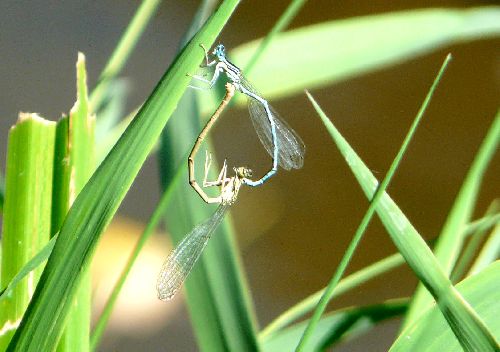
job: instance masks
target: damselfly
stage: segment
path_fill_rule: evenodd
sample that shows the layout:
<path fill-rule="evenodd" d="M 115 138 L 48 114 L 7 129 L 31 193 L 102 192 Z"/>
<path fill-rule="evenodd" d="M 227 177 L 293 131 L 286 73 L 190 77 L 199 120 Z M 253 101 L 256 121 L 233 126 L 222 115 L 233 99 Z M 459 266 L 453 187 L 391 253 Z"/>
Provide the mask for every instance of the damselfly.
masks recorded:
<path fill-rule="evenodd" d="M 211 52 L 215 57 L 213 61 L 209 61 L 208 54 L 205 48 L 201 45 L 205 52 L 206 66 L 209 67 L 215 65 L 215 70 L 211 79 L 208 80 L 201 76 L 193 75 L 192 77 L 208 84 L 208 89 L 212 88 L 223 71 L 236 89 L 248 97 L 248 106 L 252 122 L 260 140 L 266 150 L 273 158 L 273 164 L 271 169 L 262 177 L 258 181 L 246 180 L 245 183 L 251 186 L 257 186 L 262 184 L 277 172 L 278 165 L 286 170 L 302 168 L 304 159 L 305 146 L 300 137 L 289 127 L 287 123 L 280 118 L 278 114 L 271 106 L 244 77 L 240 69 L 226 58 L 224 45 L 220 44 Z M 198 89 L 204 89 L 200 87 L 192 87 Z"/>
<path fill-rule="evenodd" d="M 157 293 L 160 300 L 170 300 L 180 288 L 202 253 L 212 235 L 223 219 L 225 214 L 231 205 L 235 202 L 241 186 L 251 175 L 251 170 L 244 167 L 234 168 L 235 176 L 226 178 L 227 164 L 225 163 L 216 181 L 207 181 L 208 170 L 210 167 L 210 157 L 207 153 L 205 164 L 205 176 L 203 184 L 205 187 L 216 186 L 220 186 L 221 194 L 218 198 L 220 204 L 213 215 L 202 223 L 198 225 L 182 240 L 168 257 L 161 268 L 157 283 Z"/>
<path fill-rule="evenodd" d="M 206 203 L 221 203 L 223 198 L 223 192 L 217 197 L 211 197 L 206 194 L 202 187 L 200 187 L 196 180 L 194 166 L 194 159 L 202 143 L 208 132 L 234 95 L 235 87 L 232 83 L 226 83 L 226 93 L 219 106 L 208 121 L 199 135 L 188 157 L 189 183 Z M 205 170 L 204 187 L 208 187 L 206 182 L 209 165 L 207 167 L 208 156 L 206 156 L 205 163 Z M 228 169 L 224 161 L 224 163 L 223 170 Z M 222 184 L 221 184 L 221 190 L 225 189 Z M 210 186 L 214 186 L 216 184 L 210 184 Z M 219 173 L 219 180 L 221 176 Z"/>

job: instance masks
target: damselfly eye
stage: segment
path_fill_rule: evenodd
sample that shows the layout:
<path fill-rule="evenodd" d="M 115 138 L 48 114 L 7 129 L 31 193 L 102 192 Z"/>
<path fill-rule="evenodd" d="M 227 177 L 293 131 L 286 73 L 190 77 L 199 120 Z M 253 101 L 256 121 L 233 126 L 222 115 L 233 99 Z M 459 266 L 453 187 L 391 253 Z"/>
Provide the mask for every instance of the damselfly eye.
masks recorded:
<path fill-rule="evenodd" d="M 250 169 L 246 168 L 244 169 L 245 171 L 245 177 L 248 178 L 252 177 L 253 175 L 253 171 Z"/>
<path fill-rule="evenodd" d="M 220 57 L 225 55 L 225 48 L 223 44 L 219 44 L 214 50 L 213 54 Z"/>

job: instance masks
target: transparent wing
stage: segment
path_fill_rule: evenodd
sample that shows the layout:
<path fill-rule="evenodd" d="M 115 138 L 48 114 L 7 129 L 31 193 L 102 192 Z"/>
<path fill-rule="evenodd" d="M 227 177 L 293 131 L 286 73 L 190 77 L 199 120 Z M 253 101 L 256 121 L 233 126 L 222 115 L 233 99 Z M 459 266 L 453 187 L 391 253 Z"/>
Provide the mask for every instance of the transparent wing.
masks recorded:
<path fill-rule="evenodd" d="M 298 169 L 303 166 L 305 150 L 305 146 L 302 140 L 296 133 L 279 115 L 273 108 L 269 105 L 276 127 L 276 132 L 278 148 L 278 163 L 283 169 L 288 170 L 293 168 Z M 264 106 L 258 100 L 248 97 L 248 105 L 249 111 L 254 127 L 261 142 L 269 154 L 273 157 L 273 152 L 274 148 L 272 139 L 271 126 Z M 242 78 L 241 84 L 248 90 L 257 95 L 261 96 L 251 84 L 246 79 Z"/>
<path fill-rule="evenodd" d="M 202 223 L 196 226 L 178 245 L 171 253 L 166 260 L 163 265 L 160 272 L 157 283 L 157 293 L 160 300 L 171 300 L 181 286 L 199 258 L 208 241 L 211 237 L 215 230 L 222 221 L 229 205 L 221 203 L 213 215 Z"/>

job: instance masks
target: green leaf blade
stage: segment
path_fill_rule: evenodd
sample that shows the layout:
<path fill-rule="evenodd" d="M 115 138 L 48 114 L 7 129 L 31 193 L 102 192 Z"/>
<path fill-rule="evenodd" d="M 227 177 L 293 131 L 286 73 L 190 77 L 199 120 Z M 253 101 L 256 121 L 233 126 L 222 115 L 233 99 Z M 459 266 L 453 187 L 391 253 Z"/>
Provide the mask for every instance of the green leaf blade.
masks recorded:
<path fill-rule="evenodd" d="M 322 317 L 319 322 L 311 338 L 307 351 L 322 351 L 335 344 L 341 342 L 351 339 L 371 329 L 379 322 L 399 316 L 405 312 L 408 304 L 407 299 L 399 299 L 373 305 L 353 307 L 332 312 Z M 263 344 L 263 351 L 267 352 L 282 351 L 293 351 L 297 345 L 306 328 L 307 320 L 293 325 L 280 331 L 267 340 Z"/>
<path fill-rule="evenodd" d="M 0 214 L 4 213 L 3 212 L 4 200 L 5 188 L 4 179 L 1 173 L 0 174 Z"/>
<path fill-rule="evenodd" d="M 194 72 L 204 56 L 197 45 L 201 42 L 211 45 L 239 2 L 235 0 L 227 0 L 222 3 L 217 11 L 192 41 L 180 54 L 162 78 L 153 92 L 110 153 L 97 170 L 76 199 L 61 229 L 58 240 L 50 257 L 34 296 L 21 325 L 9 346 L 10 351 L 29 351 L 52 350 L 60 334 L 79 279 L 80 269 L 87 266 L 102 232 L 112 218 L 143 163 L 180 99 L 190 80 L 185 73 Z M 48 329 L 38 328 L 49 324 Z"/>
<path fill-rule="evenodd" d="M 446 275 L 450 274 L 456 262 L 458 255 L 462 249 L 463 241 L 460 235 L 467 222 L 469 222 L 473 212 L 483 176 L 497 150 L 500 139 L 500 111 L 495 118 L 493 123 L 476 156 L 469 170 L 441 232 L 434 251 L 437 259 L 443 268 Z M 420 314 L 424 309 L 432 303 L 432 299 L 425 290 L 424 286 L 419 286 L 417 290 L 410 308 L 405 325 L 411 324 Z"/>
<path fill-rule="evenodd" d="M 186 300 L 191 322 L 199 347 L 205 351 L 233 350 L 238 351 L 254 351 L 258 349 L 253 308 L 250 300 L 234 239 L 236 235 L 233 227 L 228 224 L 229 213 L 223 223 L 212 237 L 203 254 L 185 282 Z M 193 104 L 189 100 L 187 94 L 176 112 L 175 118 L 169 125 L 169 129 L 162 135 L 161 156 L 161 166 L 163 183 L 177 173 L 176 166 L 181 168 L 185 179 L 187 179 L 185 164 L 186 156 L 175 158 L 178 153 L 191 147 L 201 128 L 192 109 Z M 210 216 L 214 208 L 204 203 L 188 184 L 184 183 L 176 189 L 168 214 L 169 231 L 176 244 L 202 219 Z M 204 146 L 211 150 L 209 137 L 204 140 Z M 195 165 L 199 165 L 201 157 L 196 157 Z M 186 117 L 193 116 L 192 120 Z"/>
<path fill-rule="evenodd" d="M 451 332 L 446 321 L 442 316 L 435 304 L 426 311 L 414 324 L 405 329 L 392 346 L 390 352 L 409 351 L 419 351 L 428 352 L 432 351 L 449 352 L 460 350 L 460 345 L 455 337 Z M 500 290 L 498 290 L 498 282 L 500 282 L 500 262 L 497 261 L 476 275 L 466 279 L 456 286 L 458 290 L 495 334 L 496 339 L 500 339 L 500 319 L 498 319 L 500 312 L 500 307 L 498 303 L 500 299 Z"/>
<path fill-rule="evenodd" d="M 257 341 L 255 317 L 238 251 L 234 242 L 235 232 L 229 221 L 229 213 L 223 223 L 212 237 L 203 254 L 189 275 L 184 285 L 186 302 L 192 326 L 199 348 L 204 351 L 255 351 L 259 349 Z M 169 124 L 169 128 L 163 133 L 160 146 L 160 164 L 162 185 L 165 190 L 180 168 L 186 180 L 185 168 L 187 155 L 202 128 L 200 124 L 197 98 L 212 95 L 191 90 L 182 99 L 173 119 Z M 174 243 L 178 243 L 188 232 L 202 220 L 211 216 L 214 209 L 203 202 L 188 184 L 184 183 L 175 190 L 173 202 L 169 208 L 167 220 L 170 234 Z M 196 28 L 213 3 L 207 1 L 201 3 L 192 25 L 185 38 Z M 204 142 L 206 147 L 211 150 L 211 142 L 209 136 Z M 201 156 L 195 162 L 199 167 Z M 212 108 L 220 102 L 214 102 Z M 214 169 L 219 168 L 214 164 Z"/>
<path fill-rule="evenodd" d="M 3 222 L 2 249 L 0 287 L 4 287 L 11 282 L 17 273 L 49 240 L 51 228 L 51 200 L 52 196 L 53 156 L 55 133 L 55 124 L 42 118 L 35 114 L 21 113 L 18 123 L 11 129 L 9 136 L 6 181 L 6 198 Z M 0 350 L 5 350 L 18 326 L 30 300 L 43 268 L 38 268 L 26 278 L 20 281 L 15 288 L 0 301 Z"/>
<path fill-rule="evenodd" d="M 496 36 L 500 35 L 500 7 L 480 7 L 468 9 L 437 8 L 412 10 L 337 20 L 294 29 L 276 36 L 253 68 L 248 78 L 267 99 L 279 98 L 299 94 L 305 89 L 311 90 L 408 60 L 454 44 Z M 261 40 L 256 40 L 240 46 L 230 52 L 230 60 L 240 67 L 244 67 L 259 47 Z M 211 96 L 203 99 L 203 111 L 214 104 L 215 98 Z M 235 97 L 238 104 L 244 105 L 246 100 L 241 97 Z M 278 85 L 275 77 L 279 77 Z"/>
<path fill-rule="evenodd" d="M 109 94 L 113 84 L 113 81 L 121 71 L 136 46 L 138 41 L 145 30 L 147 25 L 156 12 L 161 0 L 144 0 L 137 11 L 120 40 L 99 78 L 99 82 L 91 94 L 90 101 L 91 108 L 93 112 L 97 112 L 101 109 L 107 94 Z"/>
<path fill-rule="evenodd" d="M 90 115 L 87 88 L 87 75 L 85 67 L 85 58 L 83 54 L 79 53 L 76 67 L 77 71 L 77 100 L 70 112 L 69 117 L 65 117 L 58 122 L 57 130 L 58 134 L 58 141 L 55 153 L 55 182 L 54 189 L 58 189 L 53 198 L 54 211 L 53 218 L 53 233 L 59 232 L 68 211 L 76 197 L 90 177 L 94 169 L 94 135 L 95 117 Z M 89 343 L 91 312 L 91 280 L 89 268 L 81 268 L 84 271 L 80 280 L 78 291 L 73 300 L 72 306 L 66 324 L 66 328 L 59 342 L 57 352 L 72 351 L 76 348 L 83 352 L 89 351 Z"/>
<path fill-rule="evenodd" d="M 439 306 L 449 325 L 459 340 L 463 348 L 468 351 L 496 351 L 498 347 L 494 337 L 478 316 L 461 296 L 448 279 L 428 246 L 394 201 L 390 197 L 387 193 L 384 193 L 376 210 L 382 222 L 386 228 L 392 240 L 410 267 L 439 304 Z M 372 198 L 379 184 L 369 169 L 319 107 L 315 106 L 326 127 L 369 200 Z"/>

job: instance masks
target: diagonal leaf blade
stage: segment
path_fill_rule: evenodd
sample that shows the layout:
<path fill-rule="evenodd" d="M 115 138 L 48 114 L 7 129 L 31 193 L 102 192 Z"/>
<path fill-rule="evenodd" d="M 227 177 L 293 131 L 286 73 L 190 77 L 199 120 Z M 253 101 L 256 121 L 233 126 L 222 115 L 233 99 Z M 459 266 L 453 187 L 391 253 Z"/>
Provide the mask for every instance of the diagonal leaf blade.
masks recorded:
<path fill-rule="evenodd" d="M 31 272 L 41 265 L 47 260 L 51 253 L 53 249 L 58 235 L 54 235 L 47 243 L 37 254 L 22 267 L 10 281 L 5 288 L 2 288 L 0 292 L 0 302 L 8 297 L 11 293 L 14 288 Z"/>
<path fill-rule="evenodd" d="M 299 351 L 303 349 L 307 344 L 308 336 L 314 329 L 315 325 L 326 308 L 328 302 L 331 298 L 336 286 L 347 267 L 364 233 L 374 214 L 379 201 L 392 179 L 407 149 L 426 110 L 448 64 L 451 59 L 450 53 L 444 61 L 442 66 L 436 77 L 407 134 L 398 152 L 392 162 L 384 178 L 378 187 L 371 200 L 370 204 L 341 260 L 324 293 L 318 304 L 301 341 L 297 349 Z M 313 100 L 308 92 L 308 97 L 312 102 Z"/>
<path fill-rule="evenodd" d="M 493 336 L 479 316 L 462 297 L 446 276 L 432 252 L 423 239 L 394 201 L 384 192 L 377 209 L 377 214 L 386 228 L 392 240 L 410 267 L 439 304 L 440 309 L 461 345 L 467 351 L 497 351 L 498 345 Z M 314 105 L 327 129 L 340 150 L 367 197 L 371 199 L 379 184 L 369 169 L 336 128 L 317 104 Z M 495 125 L 500 125 L 500 123 L 496 123 L 491 130 L 495 130 Z"/>
<path fill-rule="evenodd" d="M 138 172 L 180 99 L 190 80 L 186 73 L 195 71 L 203 56 L 197 45 L 201 42 L 211 45 L 238 4 L 238 0 L 225 0 L 203 28 L 181 52 L 162 78 L 148 99 L 110 153 L 97 170 L 76 199 L 62 227 L 57 241 L 28 310 L 8 349 L 10 351 L 49 351 L 53 349 L 60 335 L 79 278 L 80 268 L 87 265 L 92 255 L 100 235 L 113 216 Z"/>
<path fill-rule="evenodd" d="M 460 345 L 451 332 L 446 321 L 443 318 L 435 303 L 431 308 L 426 311 L 415 323 L 403 331 L 390 349 L 391 352 L 408 351 L 418 351 L 429 352 L 434 351 L 451 352 L 460 350 Z M 498 303 L 500 299 L 500 290 L 498 290 L 498 283 L 500 280 L 500 263 L 498 260 L 476 275 L 469 277 L 457 285 L 457 288 L 463 296 L 474 308 L 481 316 L 495 334 L 497 338 L 500 338 L 500 319 L 497 318 L 500 313 L 500 307 Z"/>
<path fill-rule="evenodd" d="M 332 312 L 326 315 L 321 318 L 308 346 L 308 351 L 323 351 L 330 346 L 363 333 L 371 329 L 379 322 L 402 315 L 406 311 L 408 303 L 408 299 L 399 299 L 373 305 L 353 307 Z M 280 331 L 263 343 L 263 350 L 266 352 L 281 351 L 293 351 L 297 345 L 306 328 L 307 320 L 290 326 Z"/>
<path fill-rule="evenodd" d="M 252 305 L 239 257 L 239 253 L 234 242 L 235 234 L 234 227 L 230 225 L 228 213 L 223 224 L 213 236 L 203 254 L 185 282 L 186 301 L 191 323 L 199 348 L 205 351 L 253 351 L 258 350 L 255 319 Z M 207 92 L 198 93 L 190 89 L 184 96 L 161 138 L 159 158 L 163 189 L 167 187 L 181 168 L 185 180 L 185 164 L 188 151 L 201 130 L 197 100 L 198 96 L 204 96 Z M 179 242 L 201 219 L 209 217 L 213 209 L 203 202 L 186 182 L 175 190 L 172 203 L 167 213 L 168 228 L 174 243 Z M 214 1 L 203 1 L 200 6 L 188 33 L 198 26 L 200 19 L 210 12 Z M 209 136 L 204 142 L 209 150 L 211 143 Z"/>
<path fill-rule="evenodd" d="M 475 202 L 479 192 L 482 179 L 491 161 L 497 150 L 500 139 L 500 111 L 494 120 L 493 124 L 482 144 L 469 170 L 441 232 L 437 243 L 434 250 L 436 257 L 443 268 L 446 275 L 449 275 L 462 248 L 463 242 L 460 233 L 470 219 L 475 206 Z M 405 322 L 405 327 L 415 321 L 423 310 L 432 303 L 432 299 L 424 287 L 420 284 L 416 291 Z"/>

